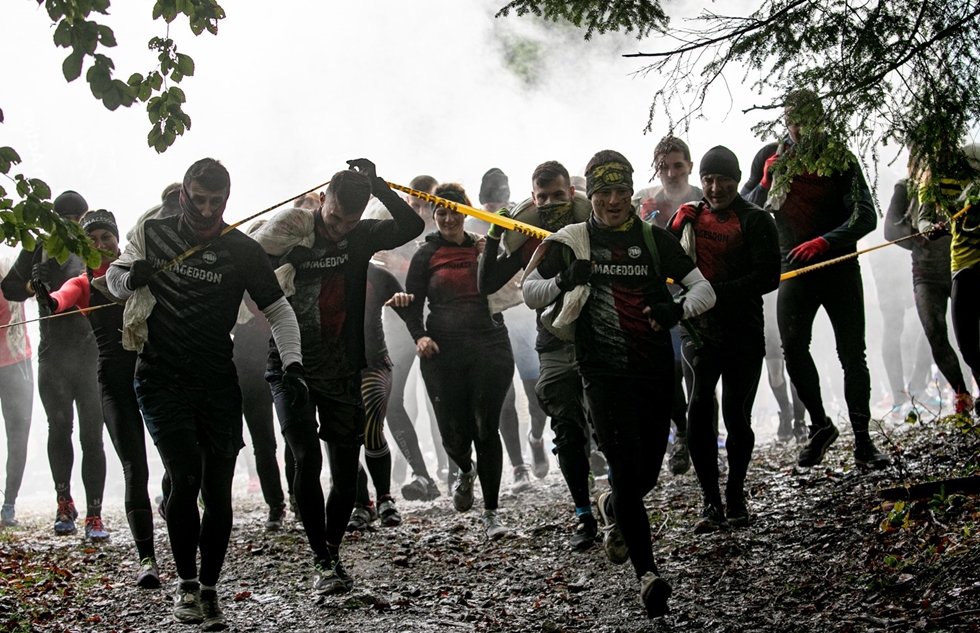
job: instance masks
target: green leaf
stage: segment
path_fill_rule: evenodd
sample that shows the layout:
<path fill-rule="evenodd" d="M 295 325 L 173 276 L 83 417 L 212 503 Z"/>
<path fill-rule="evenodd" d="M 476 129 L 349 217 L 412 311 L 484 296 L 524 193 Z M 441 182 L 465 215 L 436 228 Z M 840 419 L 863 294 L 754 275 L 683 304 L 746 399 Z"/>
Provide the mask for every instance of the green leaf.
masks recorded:
<path fill-rule="evenodd" d="M 99 43 L 108 48 L 115 47 L 117 44 L 112 29 L 105 25 L 98 25 Z"/>
<path fill-rule="evenodd" d="M 22 229 L 20 232 L 20 241 L 24 249 L 28 251 L 34 251 L 36 244 L 34 237 L 28 230 Z"/>
<path fill-rule="evenodd" d="M 56 46 L 63 48 L 67 48 L 71 46 L 71 32 L 72 28 L 70 24 L 67 20 L 63 19 L 59 23 L 54 34 L 53 39 Z"/>
<path fill-rule="evenodd" d="M 194 76 L 195 66 L 193 59 L 190 56 L 183 54 L 177 54 L 177 67 L 184 76 Z"/>
<path fill-rule="evenodd" d="M 179 88 L 173 87 L 168 90 L 169 96 L 169 100 L 173 103 L 184 103 L 186 99 L 184 92 Z"/>
<path fill-rule="evenodd" d="M 45 199 L 49 199 L 51 196 L 51 191 L 48 185 L 42 180 L 34 178 L 29 180 L 34 193 L 38 198 Z"/>
<path fill-rule="evenodd" d="M 73 49 L 73 52 L 63 61 L 63 75 L 68 82 L 71 82 L 78 78 L 81 74 L 82 66 L 85 54 L 77 49 Z"/>
<path fill-rule="evenodd" d="M 114 86 L 110 84 L 110 87 L 104 93 L 102 98 L 104 106 L 111 111 L 116 110 L 122 103 L 122 97 L 118 89 Z"/>

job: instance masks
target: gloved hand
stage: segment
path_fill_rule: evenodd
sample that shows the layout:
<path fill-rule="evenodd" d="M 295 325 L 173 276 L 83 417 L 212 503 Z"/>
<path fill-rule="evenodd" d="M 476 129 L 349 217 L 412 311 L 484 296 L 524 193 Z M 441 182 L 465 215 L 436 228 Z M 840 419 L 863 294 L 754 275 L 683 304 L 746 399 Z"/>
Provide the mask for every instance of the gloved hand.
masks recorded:
<path fill-rule="evenodd" d="M 498 240 L 502 239 L 504 232 L 508 230 L 496 224 L 491 223 L 487 236 L 492 239 Z M 507 208 L 502 208 L 496 212 L 496 215 L 504 217 L 509 217 L 509 213 Z"/>
<path fill-rule="evenodd" d="M 288 404 L 293 408 L 301 408 L 307 404 L 309 397 L 309 391 L 305 379 L 305 371 L 303 366 L 299 363 L 294 362 L 285 368 L 281 381 L 283 391 L 286 396 Z"/>
<path fill-rule="evenodd" d="M 789 252 L 789 260 L 793 262 L 806 262 L 826 252 L 830 249 L 829 243 L 821 236 L 800 244 Z"/>
<path fill-rule="evenodd" d="M 364 158 L 348 160 L 349 169 L 357 171 L 369 177 L 373 181 L 377 176 L 376 165 L 371 161 Z"/>
<path fill-rule="evenodd" d="M 928 240 L 937 240 L 949 235 L 950 235 L 949 226 L 945 223 L 937 223 L 932 226 L 926 234 Z"/>
<path fill-rule="evenodd" d="M 131 264 L 129 277 L 127 282 L 127 286 L 131 291 L 147 285 L 152 277 L 157 271 L 149 261 L 140 259 L 142 260 L 136 260 Z"/>
<path fill-rule="evenodd" d="M 47 283 L 37 277 L 32 277 L 31 281 L 31 285 L 35 293 L 35 297 L 39 304 L 43 304 L 47 306 L 51 313 L 56 313 L 59 306 L 58 302 L 51 296 Z"/>
<path fill-rule="evenodd" d="M 680 320 L 683 315 L 683 305 L 672 300 L 655 303 L 645 308 L 643 312 L 647 317 L 652 328 L 657 331 L 664 330 L 668 330 L 676 325 Z"/>
<path fill-rule="evenodd" d="M 33 265 L 31 273 L 31 285 L 34 286 L 34 279 L 38 280 L 40 283 L 49 285 L 51 284 L 50 269 L 50 265 L 46 262 L 41 262 Z"/>
<path fill-rule="evenodd" d="M 656 206 L 656 202 L 654 198 L 649 198 L 641 202 L 640 219 L 646 222 L 650 222 L 659 212 Z"/>
<path fill-rule="evenodd" d="M 771 189 L 773 182 L 772 166 L 779 159 L 780 155 L 778 152 L 768 158 L 764 164 L 762 177 L 759 183 L 761 187 L 767 191 Z"/>
<path fill-rule="evenodd" d="M 695 223 L 698 216 L 698 210 L 694 205 L 684 204 L 679 207 L 670 222 L 670 230 L 677 232 L 683 231 L 684 224 L 689 223 Z"/>
<path fill-rule="evenodd" d="M 303 263 L 310 261 L 313 257 L 313 252 L 311 248 L 300 245 L 296 245 L 286 254 L 284 260 L 298 270 Z"/>
<path fill-rule="evenodd" d="M 592 262 L 587 260 L 574 260 L 566 270 L 560 271 L 556 277 L 556 282 L 559 288 L 563 291 L 569 291 L 577 286 L 587 284 L 591 278 L 593 267 Z"/>

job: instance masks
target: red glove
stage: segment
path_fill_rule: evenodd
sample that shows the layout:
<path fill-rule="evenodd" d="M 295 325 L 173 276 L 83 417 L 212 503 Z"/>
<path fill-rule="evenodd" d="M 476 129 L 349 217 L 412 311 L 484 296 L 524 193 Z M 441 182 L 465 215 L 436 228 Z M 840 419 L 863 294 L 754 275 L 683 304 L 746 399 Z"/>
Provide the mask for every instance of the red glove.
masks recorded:
<path fill-rule="evenodd" d="M 648 198 L 642 202 L 641 206 L 640 215 L 641 220 L 648 222 L 658 213 L 655 200 L 652 198 Z"/>
<path fill-rule="evenodd" d="M 760 182 L 760 186 L 767 191 L 771 189 L 773 182 L 771 171 L 774 164 L 779 158 L 780 154 L 777 152 L 767 159 L 764 165 L 762 178 Z"/>
<path fill-rule="evenodd" d="M 806 262 L 826 252 L 830 249 L 829 243 L 822 237 L 818 237 L 801 244 L 790 251 L 789 256 L 790 261 L 799 262 Z"/>
<path fill-rule="evenodd" d="M 669 229 L 678 233 L 682 231 L 685 223 L 695 223 L 698 216 L 698 211 L 696 207 L 688 204 L 684 204 L 679 207 L 670 222 Z"/>

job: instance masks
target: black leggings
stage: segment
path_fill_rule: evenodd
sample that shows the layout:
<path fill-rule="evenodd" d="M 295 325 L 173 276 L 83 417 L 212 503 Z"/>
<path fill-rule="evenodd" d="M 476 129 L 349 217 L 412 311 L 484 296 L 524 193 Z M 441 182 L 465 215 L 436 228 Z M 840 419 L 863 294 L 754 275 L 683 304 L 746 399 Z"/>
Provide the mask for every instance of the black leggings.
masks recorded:
<path fill-rule="evenodd" d="M 754 444 L 755 437 L 751 425 L 751 412 L 761 375 L 764 353 L 761 344 L 755 353 L 706 341 L 700 349 L 696 349 L 689 338 L 685 338 L 682 348 L 684 359 L 694 378 L 688 412 L 688 444 L 692 461 L 707 503 L 721 506 L 719 487 L 717 432 L 714 421 L 715 411 L 715 390 L 720 378 L 722 385 L 721 409 L 727 432 L 726 448 L 728 454 L 729 470 L 726 495 L 729 500 L 742 498 L 744 483 Z"/>
<path fill-rule="evenodd" d="M 416 430 L 404 404 L 406 386 L 416 355 L 415 344 L 404 325 L 400 320 L 389 327 L 386 320 L 385 337 L 392 365 L 391 389 L 386 415 L 392 437 L 407 461 L 414 474 L 431 480 L 422 455 Z M 433 437 L 435 444 L 440 444 L 435 431 Z"/>
<path fill-rule="evenodd" d="M 262 341 L 249 338 L 241 341 L 236 335 L 235 361 L 243 398 L 243 416 L 251 438 L 256 470 L 260 483 L 265 503 L 271 508 L 282 508 L 284 504 L 284 497 L 277 454 L 276 429 L 273 413 L 273 403 L 269 385 L 264 376 L 268 346 L 267 339 Z M 251 346 L 240 351 L 239 345 Z"/>
<path fill-rule="evenodd" d="M 516 409 L 516 394 L 512 381 L 507 390 L 500 416 L 499 431 L 503 444 L 506 449 L 512 467 L 516 468 L 524 464 L 521 443 L 519 424 L 519 419 Z"/>
<path fill-rule="evenodd" d="M 950 342 L 946 319 L 947 307 L 952 290 L 951 280 L 937 282 L 917 279 L 914 284 L 914 294 L 917 313 L 932 352 L 933 359 L 941 372 L 956 393 L 966 392 L 967 388 L 957 356 Z"/>
<path fill-rule="evenodd" d="M 74 421 L 73 405 L 77 408 L 80 445 L 82 450 L 82 480 L 86 494 L 87 516 L 100 516 L 106 473 L 106 461 L 103 443 L 103 416 L 96 373 L 97 353 L 94 341 L 84 345 L 84 349 L 72 349 L 67 343 L 56 360 L 42 360 L 38 366 L 38 391 L 48 419 L 48 433 L 47 452 L 57 497 L 71 499 L 71 477 L 74 459 L 72 440 Z"/>
<path fill-rule="evenodd" d="M 227 549 L 232 526 L 232 483 L 237 455 L 225 455 L 200 446 L 195 431 L 180 429 L 164 435 L 156 445 L 171 481 L 171 489 L 166 502 L 167 528 L 178 576 L 183 580 L 197 577 L 196 555 L 200 549 L 200 584 L 212 587 L 217 583 Z M 203 519 L 199 513 L 197 502 L 199 493 L 204 503 Z"/>
<path fill-rule="evenodd" d="M 457 341 L 444 341 L 440 346 L 441 352 L 428 359 L 422 359 L 421 370 L 430 399 L 433 403 L 446 454 L 466 473 L 472 468 L 471 451 L 475 446 L 477 458 L 477 468 L 486 510 L 497 510 L 503 458 L 499 430 L 502 406 L 514 372 L 514 360 L 506 333 L 489 344 L 475 345 Z"/>
<path fill-rule="evenodd" d="M 391 455 L 384 433 L 384 422 L 391 389 L 391 367 L 387 357 L 382 364 L 362 370 L 362 394 L 364 402 L 366 419 L 365 438 L 365 462 L 376 490 L 376 497 L 380 498 L 390 494 L 391 472 Z M 357 503 L 367 506 L 370 502 L 366 471 L 360 462 L 358 467 L 357 496 Z"/>
<path fill-rule="evenodd" d="M 834 330 L 837 352 L 844 374 L 844 395 L 852 428 L 856 434 L 866 434 L 869 430 L 871 382 L 865 356 L 865 318 L 861 272 L 857 262 L 845 262 L 829 268 L 818 270 L 782 281 L 779 289 L 777 308 L 779 329 L 788 373 L 811 418 L 811 424 L 818 426 L 825 424 L 826 415 L 822 400 L 819 375 L 810 352 L 813 323 L 820 306 L 825 309 Z"/>
<path fill-rule="evenodd" d="M 15 504 L 21 486 L 27 459 L 28 442 L 32 416 L 34 383 L 31 360 L 27 359 L 20 362 L 0 367 L 0 408 L 4 418 L 7 446 L 6 475 L 4 493 L 4 503 Z"/>
<path fill-rule="evenodd" d="M 140 559 L 154 556 L 152 508 L 148 492 L 149 472 L 146 453 L 144 424 L 133 385 L 136 357 L 135 353 L 130 360 L 103 364 L 99 379 L 99 387 L 106 427 L 122 467 L 125 485 L 125 506 L 128 521 Z"/>
<path fill-rule="evenodd" d="M 952 318 L 954 331 L 959 349 L 964 360 L 971 369 L 975 381 L 980 385 L 980 298 L 980 263 L 968 268 L 957 271 L 953 278 L 952 293 Z"/>

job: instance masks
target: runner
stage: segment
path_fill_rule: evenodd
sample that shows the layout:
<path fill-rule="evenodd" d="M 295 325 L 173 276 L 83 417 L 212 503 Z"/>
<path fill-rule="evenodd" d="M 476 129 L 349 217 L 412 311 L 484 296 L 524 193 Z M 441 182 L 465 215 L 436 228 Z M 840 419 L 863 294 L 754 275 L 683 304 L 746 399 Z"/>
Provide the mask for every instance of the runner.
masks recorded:
<path fill-rule="evenodd" d="M 103 255 L 100 266 L 94 270 L 90 268 L 80 276 L 67 280 L 58 291 L 50 292 L 41 280 L 32 280 L 38 301 L 54 314 L 70 309 L 109 306 L 87 314 L 98 344 L 98 383 L 105 423 L 122 467 L 125 485 L 125 506 L 128 522 L 137 550 L 139 562 L 136 585 L 145 588 L 160 587 L 159 572 L 155 559 L 152 509 L 148 492 L 149 469 L 146 455 L 144 426 L 133 385 L 137 354 L 123 348 L 120 334 L 123 328 L 123 307 L 114 302 L 96 286 L 95 280 L 101 281 L 111 263 L 119 256 L 119 232 L 114 215 L 103 209 L 87 212 L 79 222 L 95 248 L 109 252 L 111 256 Z"/>
<path fill-rule="evenodd" d="M 74 459 L 72 439 L 74 407 L 78 410 L 79 439 L 82 451 L 82 479 L 87 501 L 85 534 L 90 540 L 101 541 L 110 538 L 100 518 L 106 473 L 106 465 L 102 431 L 103 419 L 96 375 L 98 350 L 89 320 L 79 313 L 55 319 L 42 320 L 39 325 L 40 337 L 38 356 L 38 391 L 48 419 L 47 451 L 58 503 L 54 525 L 55 535 L 75 534 L 77 513 L 71 492 L 71 477 Z M 37 279 L 55 291 L 66 281 L 84 272 L 85 266 L 79 257 L 72 255 L 62 264 L 48 257 L 39 246 L 33 252 L 23 250 L 0 286 L 6 300 L 22 302 L 35 294 L 30 279 Z M 54 200 L 54 210 L 66 220 L 77 222 L 88 209 L 86 200 L 75 191 L 65 191 Z M 40 317 L 51 315 L 46 305 L 39 305 Z"/>
<path fill-rule="evenodd" d="M 688 441 L 692 459 L 704 496 L 704 508 L 694 528 L 696 534 L 727 528 L 747 526 L 750 517 L 744 494 L 744 484 L 755 440 L 751 425 L 751 413 L 762 370 L 765 348 L 763 295 L 775 290 L 779 283 L 780 258 L 775 226 L 771 217 L 760 208 L 743 200 L 736 190 L 741 174 L 736 156 L 726 147 L 718 146 L 706 152 L 699 165 L 704 201 L 682 205 L 670 221 L 669 230 L 680 240 L 688 230 L 695 242 L 689 253 L 716 293 L 717 300 L 713 308 L 691 320 L 701 343 L 700 347 L 686 331 L 682 332 L 684 361 L 694 378 L 688 411 Z M 729 465 L 726 493 L 727 521 L 719 489 L 717 430 L 715 426 L 715 392 L 720 379 L 722 383 L 722 413 L 727 432 L 726 446 Z"/>
<path fill-rule="evenodd" d="M 479 477 L 483 495 L 483 526 L 488 539 L 498 539 L 510 532 L 498 515 L 498 498 L 502 466 L 502 447 L 498 429 L 502 405 L 514 371 L 514 362 L 506 327 L 500 314 L 491 314 L 486 294 L 497 290 L 510 280 L 510 276 L 489 280 L 485 288 L 478 288 L 478 257 L 482 244 L 479 236 L 464 231 L 464 215 L 438 205 L 433 212 L 438 230 L 427 235 L 424 243 L 413 257 L 406 281 L 406 294 L 396 295 L 392 303 L 402 309 L 408 328 L 416 342 L 424 381 L 435 411 L 446 453 L 459 466 L 452 491 L 454 506 L 460 513 L 469 510 L 474 503 L 474 482 Z M 437 186 L 435 195 L 461 204 L 472 205 L 463 188 L 454 182 Z M 423 310 L 427 299 L 430 312 L 423 324 Z M 477 459 L 475 465 L 470 455 L 475 446 Z"/>
<path fill-rule="evenodd" d="M 216 589 L 232 529 L 232 483 L 237 455 L 242 446 L 242 397 L 233 360 L 233 345 L 230 335 L 246 290 L 270 322 L 272 336 L 281 350 L 285 366 L 284 387 L 297 402 L 306 398 L 297 321 L 277 282 L 267 257 L 258 245 L 236 229 L 223 235 L 222 217 L 230 191 L 230 177 L 225 167 L 210 157 L 194 163 L 185 174 L 180 195 L 181 215 L 147 221 L 105 275 L 110 293 L 127 301 L 123 339 L 125 347 L 141 347 L 136 368 L 135 389 L 145 424 L 158 450 L 173 486 L 166 499 L 166 522 L 178 578 L 173 618 L 182 623 L 203 623 L 204 631 L 226 628 Z M 201 248 L 176 265 L 170 264 L 193 245 Z M 199 494 L 205 507 L 202 518 L 197 507 Z M 195 560 L 200 551 L 200 576 Z"/>
<path fill-rule="evenodd" d="M 853 259 L 785 280 L 780 285 L 777 308 L 779 327 L 788 373 L 811 417 L 810 439 L 799 455 L 798 466 L 810 467 L 821 463 L 828 448 L 839 436 L 837 428 L 826 414 L 822 400 L 819 376 L 810 351 L 813 322 L 819 309 L 823 307 L 833 326 L 839 359 L 844 373 L 844 395 L 855 440 L 854 457 L 857 464 L 879 469 L 887 467 L 892 461 L 876 448 L 869 434 L 871 382 L 865 356 L 865 318 L 861 272 L 858 260 Z M 801 124 L 792 114 L 795 107 L 813 102 L 814 94 L 799 90 L 786 98 L 786 119 L 788 134 L 783 140 L 763 147 L 754 158 L 750 178 L 753 188 L 747 199 L 772 211 L 776 222 L 784 273 L 856 251 L 856 242 L 875 228 L 876 217 L 868 187 L 856 159 L 845 170 L 826 175 L 806 173 L 794 177 L 786 195 L 769 200 L 769 190 L 781 167 L 780 158 L 791 153 L 798 142 L 820 142 L 816 137 L 803 139 Z"/>
<path fill-rule="evenodd" d="M 365 355 L 365 302 L 369 261 L 377 251 L 397 248 L 422 232 L 424 221 L 376 175 L 375 165 L 366 159 L 347 161 L 351 168 L 334 174 L 317 210 L 287 209 L 279 212 L 253 235 L 266 252 L 295 272 L 295 292 L 286 292 L 299 320 L 310 402 L 297 404 L 288 392 L 289 363 L 283 350 L 271 349 L 268 374 L 282 431 L 297 463 L 293 487 L 304 528 L 314 556 L 313 588 L 322 593 L 347 592 L 354 584 L 341 562 L 338 550 L 356 502 L 358 459 L 365 432 L 365 404 L 362 397 L 361 371 L 367 366 Z M 371 193 L 391 212 L 392 220 L 360 220 Z M 320 440 L 325 440 L 333 483 L 325 506 L 320 480 L 322 461 Z"/>
<path fill-rule="evenodd" d="M 550 245 L 539 268 L 542 278 L 551 280 L 551 300 L 563 295 L 561 312 L 582 307 L 575 325 L 574 340 L 592 427 L 608 463 L 612 492 L 603 493 L 596 502 L 606 530 L 603 546 L 614 564 L 630 559 L 640 583 L 640 595 L 650 618 L 665 614 L 672 587 L 660 577 L 653 558 L 649 521 L 642 499 L 656 483 L 668 441 L 670 410 L 661 404 L 673 399 L 673 359 L 669 330 L 680 318 L 698 315 L 714 305 L 714 292 L 679 244 L 668 232 L 638 220 L 631 204 L 633 168 L 622 154 L 605 149 L 593 156 L 586 167 L 587 193 L 594 209 L 587 223 L 568 226 L 545 241 Z M 675 301 L 666 287 L 665 278 L 677 280 L 687 291 L 683 299 Z"/>

